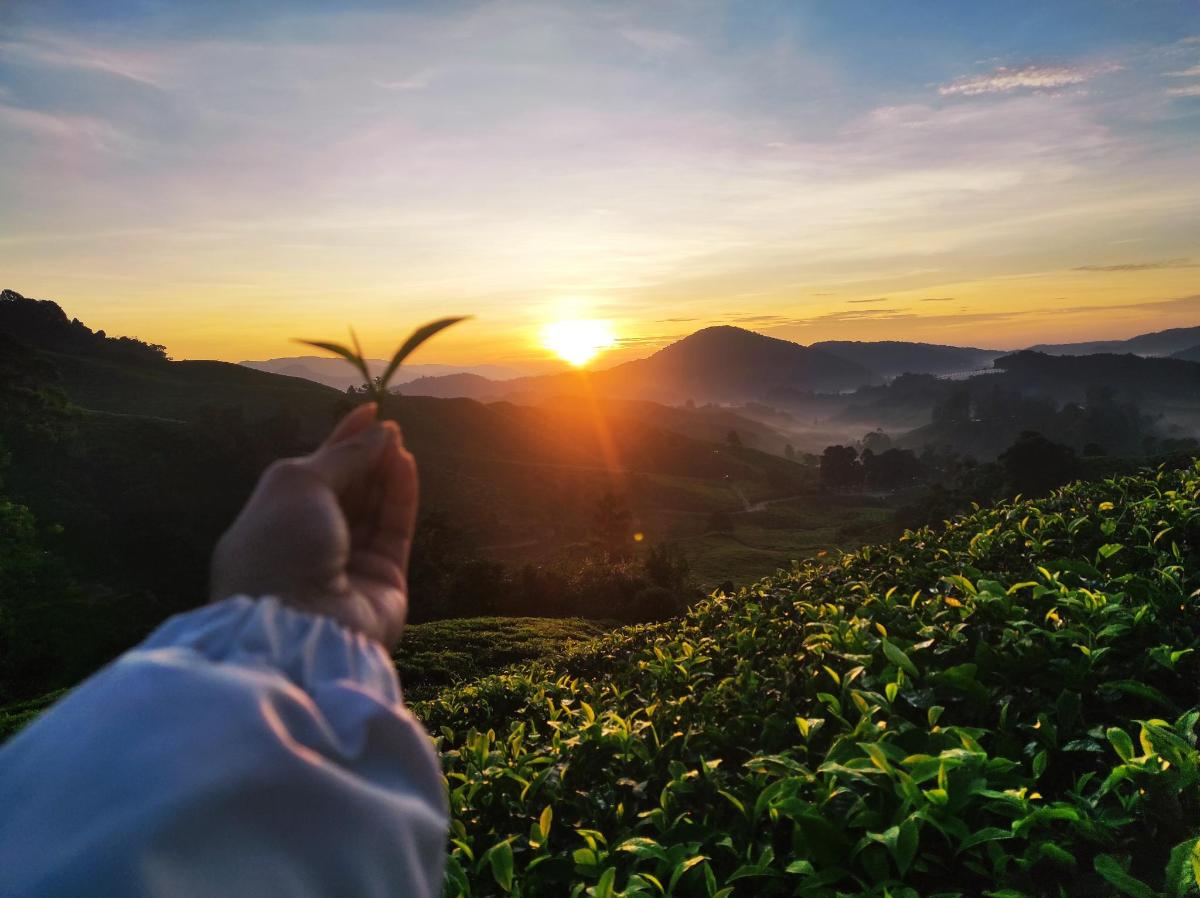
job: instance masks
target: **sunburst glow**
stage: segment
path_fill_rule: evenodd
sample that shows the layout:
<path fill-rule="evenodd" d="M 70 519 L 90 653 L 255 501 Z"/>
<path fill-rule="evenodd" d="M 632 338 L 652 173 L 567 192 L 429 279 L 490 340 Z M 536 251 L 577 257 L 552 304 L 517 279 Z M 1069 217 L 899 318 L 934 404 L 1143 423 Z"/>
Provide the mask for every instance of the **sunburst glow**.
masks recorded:
<path fill-rule="evenodd" d="M 600 352 L 613 346 L 616 341 L 611 328 L 606 322 L 591 320 L 570 320 L 549 323 L 542 330 L 542 345 L 575 367 L 583 366 L 597 356 Z"/>

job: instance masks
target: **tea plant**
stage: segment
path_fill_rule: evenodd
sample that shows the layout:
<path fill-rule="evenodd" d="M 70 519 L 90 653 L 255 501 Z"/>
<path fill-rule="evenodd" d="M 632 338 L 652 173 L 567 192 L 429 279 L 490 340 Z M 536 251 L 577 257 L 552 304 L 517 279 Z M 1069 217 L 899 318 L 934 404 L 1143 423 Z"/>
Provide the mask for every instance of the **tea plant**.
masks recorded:
<path fill-rule="evenodd" d="M 1067 488 L 1042 501 L 1008 503 L 848 555 L 798 564 L 732 596 L 713 596 L 675 622 L 623 629 L 562 657 L 456 687 L 416 707 L 441 749 L 453 816 L 446 896 L 679 896 L 976 896 L 1192 895 L 1200 881 L 1200 705 L 1200 465 Z"/>
<path fill-rule="evenodd" d="M 372 376 L 355 332 L 351 329 L 352 348 L 333 342 L 302 340 L 295 341 L 340 356 L 353 366 L 363 377 L 369 397 L 381 406 L 387 395 L 390 382 L 406 358 L 421 345 L 437 333 L 471 316 L 442 318 L 417 328 L 396 351 L 382 373 L 377 377 Z"/>

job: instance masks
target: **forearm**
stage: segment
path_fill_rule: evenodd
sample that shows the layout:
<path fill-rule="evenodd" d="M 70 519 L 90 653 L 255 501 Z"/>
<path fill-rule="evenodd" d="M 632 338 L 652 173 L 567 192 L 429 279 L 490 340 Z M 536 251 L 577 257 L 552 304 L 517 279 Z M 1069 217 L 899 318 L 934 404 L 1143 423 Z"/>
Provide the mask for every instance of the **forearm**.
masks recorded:
<path fill-rule="evenodd" d="M 444 786 L 428 736 L 404 707 L 390 659 L 379 645 L 322 617 L 299 613 L 270 599 L 250 600 L 243 596 L 171 619 L 145 642 L 84 684 L 0 751 L 0 894 L 7 896 L 72 894 L 289 895 L 433 895 L 440 895 L 446 821 Z"/>

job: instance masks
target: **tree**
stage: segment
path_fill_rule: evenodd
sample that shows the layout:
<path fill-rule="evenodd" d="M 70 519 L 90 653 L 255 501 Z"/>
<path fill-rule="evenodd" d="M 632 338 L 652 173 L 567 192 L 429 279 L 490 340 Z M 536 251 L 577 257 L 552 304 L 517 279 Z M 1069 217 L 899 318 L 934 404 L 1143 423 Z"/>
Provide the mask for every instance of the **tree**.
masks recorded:
<path fill-rule="evenodd" d="M 864 450 L 862 457 L 865 479 L 869 488 L 877 490 L 893 490 L 913 485 L 925 478 L 925 468 L 912 451 L 892 448 L 878 454 L 873 453 L 869 450 Z"/>
<path fill-rule="evenodd" d="M 726 437 L 726 444 L 732 448 L 741 448 L 743 444 L 739 434 L 735 429 L 730 429 Z"/>
<path fill-rule="evenodd" d="M 605 493 L 599 498 L 593 518 L 593 532 L 595 539 L 608 558 L 615 560 L 624 560 L 632 554 L 632 515 L 625 503 L 610 491 Z"/>
<path fill-rule="evenodd" d="M 647 576 L 654 585 L 677 592 L 687 588 L 689 581 L 690 567 L 686 558 L 679 548 L 666 544 L 649 547 L 643 562 L 643 567 Z"/>
<path fill-rule="evenodd" d="M 892 447 L 892 440 L 881 430 L 876 430 L 865 434 L 861 442 L 864 451 L 870 451 L 877 454 L 883 453 Z"/>
<path fill-rule="evenodd" d="M 935 423 L 946 424 L 962 424 L 969 423 L 971 419 L 972 396 L 967 389 L 961 389 L 933 407 L 932 419 Z"/>
<path fill-rule="evenodd" d="M 852 490 L 862 486 L 863 470 L 856 451 L 852 446 L 828 446 L 821 455 L 820 470 L 821 483 L 828 488 L 840 491 Z"/>
<path fill-rule="evenodd" d="M 787 443 L 784 448 L 784 455 L 787 459 L 795 461 L 796 457 L 796 451 L 793 445 L 789 443 Z"/>
<path fill-rule="evenodd" d="M 1079 477 L 1079 459 L 1071 447 L 1051 441 L 1039 433 L 1025 430 L 1014 443 L 999 456 L 998 461 L 1006 474 L 1010 493 L 1026 496 L 1040 496 Z"/>

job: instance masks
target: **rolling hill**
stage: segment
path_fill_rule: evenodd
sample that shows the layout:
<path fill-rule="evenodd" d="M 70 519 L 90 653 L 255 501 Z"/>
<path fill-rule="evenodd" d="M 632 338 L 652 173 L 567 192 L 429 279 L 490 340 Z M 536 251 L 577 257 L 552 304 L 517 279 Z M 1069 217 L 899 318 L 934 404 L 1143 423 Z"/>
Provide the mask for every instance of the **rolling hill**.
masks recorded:
<path fill-rule="evenodd" d="M 986 368 L 997 358 L 1007 353 L 1002 351 L 924 343 L 899 341 L 864 342 L 860 341 L 826 341 L 812 344 L 810 348 L 838 356 L 870 370 L 881 380 L 887 380 L 906 373 L 913 374 L 958 375 Z"/>
<path fill-rule="evenodd" d="M 0 404 L 42 396 L 34 412 L 8 415 L 0 429 L 11 461 L 2 481 L 8 496 L 32 508 L 42 520 L 63 524 L 70 553 L 92 570 L 119 574 L 140 543 L 155 546 L 162 570 L 146 583 L 157 592 L 179 592 L 185 582 L 202 582 L 206 553 L 263 466 L 275 457 L 306 451 L 351 404 L 344 392 L 305 380 L 220 362 L 168 360 L 159 348 L 135 340 L 110 338 L 70 319 L 57 305 L 7 293 L 0 305 L 0 360 L 4 376 Z M 589 536 L 597 503 L 606 492 L 621 496 L 648 540 L 666 539 L 682 516 L 701 528 L 706 515 L 812 488 L 813 472 L 780 456 L 786 441 L 773 429 L 724 409 L 665 408 L 648 402 L 597 398 L 594 402 L 544 400 L 535 406 L 399 395 L 388 402 L 385 413 L 399 422 L 422 467 L 422 510 L 453 523 L 458 544 L 481 547 L 521 545 L 523 558 L 542 557 Z M 737 445 L 726 444 L 730 430 L 738 433 Z"/>
<path fill-rule="evenodd" d="M 1167 356 L 1197 346 L 1200 342 L 1200 326 L 1195 327 L 1177 328 L 1141 334 L 1128 339 L 1060 344 L 1041 344 L 1029 347 L 1030 351 L 1054 355 L 1122 354 L 1129 353 L 1145 356 Z"/>
<path fill-rule="evenodd" d="M 759 400 L 790 392 L 840 392 L 868 382 L 873 374 L 861 365 L 826 352 L 729 326 L 702 329 L 646 357 L 602 370 L 495 381 L 464 375 L 452 375 L 448 378 L 422 378 L 407 384 L 404 393 L 441 396 L 467 395 L 473 398 L 504 398 L 523 402 L 538 397 L 590 394 L 612 398 L 646 399 L 668 403 Z"/>
<path fill-rule="evenodd" d="M 348 369 L 342 360 L 330 357 L 314 356 L 302 356 L 242 361 L 240 365 L 261 371 L 306 379 L 342 390 L 361 386 L 361 377 Z M 521 371 L 500 365 L 458 366 L 439 364 L 415 364 L 404 366 L 393 381 L 401 384 L 422 377 L 434 377 L 467 374 L 498 380 L 510 379 L 521 376 Z M 373 374 L 379 373 L 386 365 L 385 360 L 367 359 L 368 365 Z"/>

